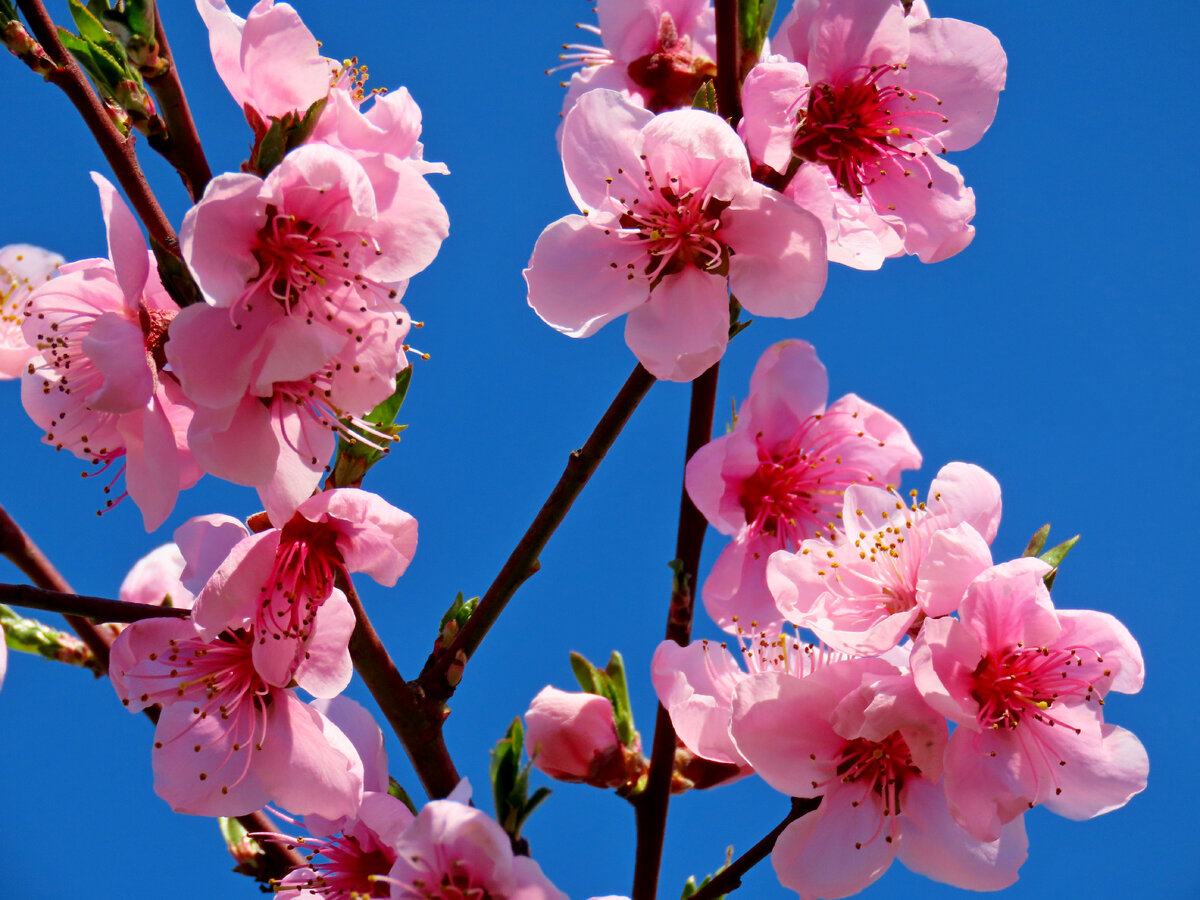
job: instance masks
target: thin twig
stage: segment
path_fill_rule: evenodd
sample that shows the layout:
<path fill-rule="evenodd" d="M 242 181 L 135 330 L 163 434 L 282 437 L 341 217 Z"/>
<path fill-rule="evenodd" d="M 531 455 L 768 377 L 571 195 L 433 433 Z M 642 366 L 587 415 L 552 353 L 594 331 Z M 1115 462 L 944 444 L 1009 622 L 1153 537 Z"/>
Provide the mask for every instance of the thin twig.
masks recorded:
<path fill-rule="evenodd" d="M 636 798 L 637 840 L 632 900 L 655 900 L 660 869 L 676 746 L 676 734 L 668 714 L 660 703 L 657 712 L 646 791 Z M 665 633 L 665 638 L 685 646 L 690 640 L 694 595 L 702 546 L 707 523 L 683 487 L 681 495 L 676 557 L 679 565 L 673 586 Z M 693 382 L 685 459 L 685 464 L 697 450 L 711 439 L 711 434 L 719 366 L 718 362 Z"/>
<path fill-rule="evenodd" d="M 356 624 L 350 640 L 350 650 L 356 669 L 400 740 L 430 799 L 444 798 L 458 785 L 460 776 L 447 750 L 442 732 L 444 718 L 442 702 L 426 702 L 417 685 L 405 681 L 396 668 L 369 619 L 349 578 L 338 575 L 337 585 L 345 594 L 355 614 Z"/>
<path fill-rule="evenodd" d="M 152 191 L 137 159 L 134 134 L 122 135 L 76 61 L 64 47 L 58 37 L 55 24 L 40 0 L 16 0 L 34 34 L 58 68 L 44 77 L 62 89 L 80 113 L 137 213 L 146 227 L 152 239 L 175 256 L 180 256 L 178 240 L 174 230 Z"/>
<path fill-rule="evenodd" d="M 102 623 L 109 622 L 127 623 L 149 618 L 173 617 L 178 618 L 189 618 L 190 611 L 183 608 L 157 606 L 53 591 L 22 585 L 0 584 L 0 602 L 15 606 L 61 613 L 65 616 L 76 616 Z"/>
<path fill-rule="evenodd" d="M 740 97 L 741 73 L 741 41 L 739 31 L 739 0 L 715 0 L 715 15 L 718 59 L 716 81 L 718 113 L 736 128 L 742 117 Z"/>
<path fill-rule="evenodd" d="M 179 75 L 176 61 L 171 53 L 161 15 L 161 10 L 156 3 L 153 12 L 155 19 L 155 37 L 161 58 L 167 61 L 168 67 L 163 74 L 145 78 L 146 83 L 154 93 L 158 101 L 158 110 L 166 125 L 166 137 L 164 141 L 150 139 L 151 146 L 163 155 L 177 170 L 193 202 L 198 201 L 212 176 Z"/>
<path fill-rule="evenodd" d="M 418 679 L 419 686 L 431 700 L 444 701 L 452 695 L 465 665 L 521 584 L 537 570 L 539 555 L 643 398 L 655 381 L 654 377 L 638 363 L 580 450 L 572 452 L 562 475 L 535 518 L 470 617 L 448 647 L 430 657 Z"/>
<path fill-rule="evenodd" d="M 820 798 L 792 798 L 792 806 L 788 815 L 769 833 L 744 854 L 714 876 L 710 882 L 692 895 L 690 900 L 715 900 L 741 886 L 741 878 L 755 865 L 763 860 L 773 849 L 776 842 L 785 829 L 794 821 L 815 810 L 820 802 Z"/>

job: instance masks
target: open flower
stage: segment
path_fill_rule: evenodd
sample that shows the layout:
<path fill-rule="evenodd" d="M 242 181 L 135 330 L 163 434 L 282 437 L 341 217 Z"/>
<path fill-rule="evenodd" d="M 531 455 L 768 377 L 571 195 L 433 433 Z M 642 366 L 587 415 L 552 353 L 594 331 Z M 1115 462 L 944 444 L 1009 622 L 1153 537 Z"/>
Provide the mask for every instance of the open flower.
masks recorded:
<path fill-rule="evenodd" d="M 914 644 L 911 660 L 917 686 L 928 704 L 958 724 L 946 752 L 946 790 L 954 819 L 975 836 L 987 840 L 1027 809 L 1039 803 L 1070 819 L 1087 819 L 1120 807 L 1146 786 L 1148 759 L 1144 747 L 1130 731 L 1103 722 L 1102 708 L 1109 689 L 1132 694 L 1142 687 L 1144 667 L 1140 649 L 1126 628 L 1109 614 L 1087 610 L 1055 610 L 1043 580 L 1051 566 L 1035 558 L 1022 558 L 988 569 L 972 582 L 961 605 L 960 619 L 945 618 L 927 621 Z"/>
<path fill-rule="evenodd" d="M 730 291 L 751 314 L 794 318 L 811 311 L 825 285 L 824 236 L 816 218 L 752 179 L 744 145 L 720 117 L 700 110 L 679 110 L 655 116 L 612 91 L 596 90 L 582 96 L 564 124 L 562 152 L 568 187 L 582 214 L 567 216 L 548 226 L 539 237 L 526 272 L 529 305 L 551 326 L 573 337 L 586 337 L 627 312 L 626 341 L 642 364 L 658 378 L 680 381 L 693 380 L 721 357 L 728 342 Z"/>
<path fill-rule="evenodd" d="M 879 658 L 837 661 L 801 679 L 778 673 L 759 674 L 738 684 L 733 703 L 732 735 L 740 751 L 769 785 L 791 797 L 821 797 L 817 810 L 791 823 L 775 844 L 771 859 L 782 884 L 798 892 L 802 900 L 845 897 L 860 891 L 879 878 L 897 856 L 908 868 L 934 879 L 974 890 L 997 890 L 1012 884 L 1028 852 L 1022 819 L 1014 820 L 992 841 L 974 839 L 951 820 L 940 779 L 948 729 L 944 719 L 925 704 L 909 676 Z"/>
<path fill-rule="evenodd" d="M 885 485 L 897 482 L 903 469 L 919 467 L 922 457 L 902 425 L 890 415 L 851 393 L 826 406 L 829 379 L 811 344 L 794 339 L 776 344 L 763 353 L 752 376 L 748 398 L 742 404 L 733 430 L 700 448 L 687 463 L 685 484 L 692 501 L 714 527 L 735 539 L 724 548 L 701 592 L 707 613 L 726 631 L 737 631 L 738 623 L 765 631 L 783 620 L 766 585 L 767 560 L 775 550 L 797 550 L 804 539 L 826 533 L 841 513 L 843 490 L 857 482 Z"/>
<path fill-rule="evenodd" d="M 127 492 L 141 510 L 146 529 L 151 532 L 167 519 L 179 492 L 199 478 L 184 438 L 192 413 L 171 374 L 163 372 L 162 346 L 168 324 L 179 310 L 163 288 L 136 220 L 112 184 L 95 172 L 109 243 L 109 259 L 82 260 L 63 267 L 59 276 L 28 295 L 24 337 L 40 354 L 29 361 L 22 383 L 22 401 L 31 419 L 45 430 L 43 441 L 102 466 L 100 472 L 117 465 L 116 481 L 124 473 Z"/>
<path fill-rule="evenodd" d="M 1006 57 L 996 38 L 983 27 L 952 19 L 906 17 L 900 0 L 823 0 L 796 6 L 801 12 L 788 29 L 786 45 L 803 61 L 762 63 L 749 74 L 744 85 L 745 118 L 741 127 L 753 158 L 783 174 L 796 166 L 819 168 L 821 177 L 801 179 L 789 193 L 798 201 L 820 209 L 819 194 L 833 191 L 845 195 L 829 204 L 836 208 L 837 218 L 824 217 L 834 259 L 861 268 L 877 268 L 885 256 L 896 255 L 895 243 L 881 233 L 883 223 L 895 231 L 904 251 L 932 263 L 962 250 L 973 237 L 974 196 L 956 167 L 942 160 L 942 154 L 974 145 L 991 123 L 1005 79 Z"/>
<path fill-rule="evenodd" d="M 946 617 L 957 609 L 969 582 L 992 564 L 989 546 L 997 531 L 1001 510 L 1000 487 L 992 476 L 978 466 L 952 462 L 941 469 L 931 485 L 927 502 L 918 503 L 914 495 L 904 499 L 893 489 L 859 484 L 846 489 L 840 529 L 830 538 L 805 540 L 797 553 L 779 552 L 769 557 L 766 582 L 782 615 L 790 622 L 811 630 L 832 647 L 858 655 L 880 654 L 895 646 L 926 617 Z"/>

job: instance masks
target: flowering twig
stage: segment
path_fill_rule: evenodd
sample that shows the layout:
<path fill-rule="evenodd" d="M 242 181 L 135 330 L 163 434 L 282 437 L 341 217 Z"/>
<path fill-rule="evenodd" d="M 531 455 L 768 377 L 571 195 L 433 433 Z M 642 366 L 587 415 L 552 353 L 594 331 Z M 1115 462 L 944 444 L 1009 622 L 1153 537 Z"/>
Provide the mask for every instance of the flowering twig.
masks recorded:
<path fill-rule="evenodd" d="M 820 802 L 820 798 L 792 798 L 792 807 L 787 816 L 773 829 L 749 850 L 714 876 L 708 883 L 691 895 L 690 900 L 715 900 L 741 886 L 741 877 L 770 853 L 779 837 L 790 823 L 815 810 Z"/>
<path fill-rule="evenodd" d="M 40 0 L 16 0 L 35 36 L 58 68 L 45 74 L 45 78 L 62 89 L 80 113 L 137 213 L 154 241 L 176 257 L 180 254 L 177 236 L 151 189 L 137 159 L 134 135 L 122 135 L 76 61 L 61 43 L 53 21 Z"/>
<path fill-rule="evenodd" d="M 401 742 L 427 794 L 433 799 L 446 797 L 457 785 L 461 778 L 445 745 L 442 729 L 444 718 L 441 702 L 427 703 L 418 685 L 406 681 L 400 674 L 369 619 L 349 578 L 339 575 L 336 584 L 345 594 L 355 615 L 356 623 L 349 645 L 355 667 Z"/>
<path fill-rule="evenodd" d="M 62 613 L 66 616 L 76 616 L 100 622 L 132 622 L 147 618 L 164 617 L 188 618 L 190 611 L 182 608 L 156 606 L 47 590 L 23 585 L 0 584 L 0 602 L 22 607 Z"/>
<path fill-rule="evenodd" d="M 580 450 L 572 452 L 562 475 L 530 526 L 455 639 L 443 650 L 430 656 L 418 680 L 419 687 L 432 701 L 443 702 L 453 694 L 465 665 L 521 584 L 537 570 L 539 555 L 638 405 L 656 379 L 638 363 Z"/>
<path fill-rule="evenodd" d="M 676 734 L 667 711 L 659 703 L 646 790 L 636 801 L 637 844 L 632 900 L 653 900 L 656 894 L 676 747 Z M 681 489 L 681 499 L 676 551 L 677 565 L 664 637 L 681 645 L 689 644 L 694 604 L 694 589 L 707 522 L 692 502 L 685 489 Z M 719 363 L 714 365 L 693 382 L 685 459 L 685 464 L 698 449 L 711 439 Z"/>
<path fill-rule="evenodd" d="M 155 37 L 161 56 L 169 64 L 163 74 L 144 78 L 159 102 L 159 112 L 165 122 L 167 130 L 165 140 L 151 139 L 150 144 L 176 168 L 193 203 L 199 199 L 211 177 L 211 170 L 205 156 L 179 76 L 175 60 L 170 51 L 161 17 L 161 10 L 156 8 L 153 13 L 155 24 Z"/>

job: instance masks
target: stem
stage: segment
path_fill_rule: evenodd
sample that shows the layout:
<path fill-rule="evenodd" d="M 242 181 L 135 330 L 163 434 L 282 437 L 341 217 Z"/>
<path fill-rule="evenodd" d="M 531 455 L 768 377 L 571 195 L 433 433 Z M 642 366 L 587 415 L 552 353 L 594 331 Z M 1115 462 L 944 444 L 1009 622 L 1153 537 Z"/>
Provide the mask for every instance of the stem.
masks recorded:
<path fill-rule="evenodd" d="M 418 679 L 418 686 L 432 699 L 442 703 L 452 695 L 461 677 L 462 668 L 476 650 L 515 592 L 539 568 L 538 557 L 638 405 L 656 380 L 638 363 L 580 450 L 572 452 L 562 475 L 533 521 L 455 639 L 441 652 L 431 655 Z"/>
<path fill-rule="evenodd" d="M 59 592 L 22 585 L 0 584 L 0 602 L 22 607 L 62 613 L 63 615 L 81 617 L 103 623 L 110 622 L 134 622 L 142 619 L 162 617 L 189 618 L 189 610 L 181 608 L 156 606 Z"/>
<path fill-rule="evenodd" d="M 636 802 L 637 842 L 632 900 L 655 900 L 660 869 L 676 746 L 676 735 L 668 713 L 659 703 L 646 789 Z M 686 488 L 682 488 L 676 554 L 679 565 L 672 592 L 666 627 L 666 638 L 682 645 L 689 644 L 699 561 L 707 522 L 688 496 Z M 693 382 L 684 465 L 697 450 L 711 439 L 719 366 L 717 362 Z"/>
<path fill-rule="evenodd" d="M 59 69 L 45 75 L 46 79 L 61 88 L 80 113 L 137 213 L 146 227 L 152 239 L 175 256 L 180 256 L 178 240 L 173 228 L 150 188 L 136 157 L 135 137 L 122 135 L 76 61 L 60 42 L 54 23 L 40 0 L 16 0 L 35 36 Z"/>
<path fill-rule="evenodd" d="M 736 128 L 742 117 L 740 98 L 741 73 L 740 69 L 741 53 L 738 0 L 715 0 L 715 13 L 718 56 L 716 82 L 718 112 Z"/>
<path fill-rule="evenodd" d="M 447 796 L 459 783 L 460 776 L 447 750 L 442 732 L 443 706 L 440 701 L 427 701 L 418 685 L 404 681 L 369 619 L 349 578 L 339 575 L 336 584 L 345 594 L 355 614 L 356 623 L 349 645 L 355 667 L 401 742 L 429 798 L 436 799 Z"/>
<path fill-rule="evenodd" d="M 175 60 L 171 53 L 161 15 L 161 9 L 155 7 L 155 38 L 162 58 L 168 61 L 170 67 L 161 75 L 144 79 L 155 95 L 167 130 L 165 141 L 150 140 L 151 146 L 159 152 L 176 168 L 193 203 L 201 197 L 207 184 L 212 177 L 180 79 Z"/>
<path fill-rule="evenodd" d="M 38 587 L 63 594 L 74 594 L 69 584 L 4 509 L 0 506 L 0 554 L 11 561 Z M 67 622 L 91 651 L 101 671 L 107 672 L 109 656 L 109 648 L 114 638 L 111 634 L 99 629 L 88 619 L 73 615 L 64 615 Z"/>
<path fill-rule="evenodd" d="M 741 877 L 770 853 L 779 837 L 790 823 L 815 810 L 820 802 L 820 798 L 792 798 L 791 811 L 776 827 L 744 854 L 727 867 L 718 872 L 709 883 L 694 893 L 689 900 L 714 900 L 732 891 L 741 885 Z"/>

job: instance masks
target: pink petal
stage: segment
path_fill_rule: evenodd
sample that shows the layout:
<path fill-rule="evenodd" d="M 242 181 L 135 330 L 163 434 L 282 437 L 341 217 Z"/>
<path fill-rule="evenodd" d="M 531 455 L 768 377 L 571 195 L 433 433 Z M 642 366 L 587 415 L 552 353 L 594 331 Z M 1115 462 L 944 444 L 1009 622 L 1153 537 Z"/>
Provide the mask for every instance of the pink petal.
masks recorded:
<path fill-rule="evenodd" d="M 659 379 L 675 381 L 692 381 L 721 358 L 728 342 L 728 291 L 725 279 L 688 267 L 685 271 L 665 278 L 651 293 L 649 301 L 631 312 L 627 318 L 625 333 L 626 342 L 645 368 Z"/>
<path fill-rule="evenodd" d="M 260 2 L 251 12 L 244 25 L 241 38 L 240 63 L 247 78 L 249 97 L 235 97 L 241 105 L 248 102 L 265 117 L 280 117 L 292 111 L 303 112 L 328 93 L 331 73 L 330 61 L 320 55 L 319 44 L 293 8 L 285 3 L 271 5 Z"/>
<path fill-rule="evenodd" d="M 797 100 L 808 91 L 809 79 L 807 70 L 798 63 L 765 62 L 757 65 L 747 74 L 742 88 L 743 119 L 739 129 L 753 160 L 763 163 L 781 173 L 785 172 L 792 157 L 792 146 L 796 123 Z"/>
<path fill-rule="evenodd" d="M 957 609 L 967 587 L 975 577 L 992 565 L 991 553 L 986 542 L 972 526 L 964 523 L 951 528 L 938 530 L 933 535 L 917 573 L 917 602 L 924 613 L 930 617 L 947 616 Z"/>
<path fill-rule="evenodd" d="M 768 630 L 780 624 L 785 617 L 769 589 L 766 576 L 768 559 L 779 542 L 762 536 L 750 534 L 744 529 L 722 551 L 703 586 L 701 594 L 706 612 L 723 630 L 732 633 L 747 627 Z"/>
<path fill-rule="evenodd" d="M 241 520 L 223 514 L 212 514 L 191 518 L 177 528 L 173 535 L 174 540 L 187 563 L 179 575 L 182 582 L 193 594 L 197 594 L 238 543 L 250 534 Z"/>
<path fill-rule="evenodd" d="M 179 235 L 184 258 L 204 293 L 218 306 L 229 306 L 240 296 L 259 270 L 259 263 L 248 250 L 257 244 L 257 235 L 266 222 L 265 204 L 259 196 L 263 181 L 254 175 L 229 173 L 217 176 L 208 185 L 201 200 L 186 213 Z"/>
<path fill-rule="evenodd" d="M 947 518 L 947 524 L 968 523 L 980 533 L 988 544 L 992 542 L 998 530 L 1002 509 L 1000 486 L 994 477 L 978 466 L 960 462 L 951 462 L 941 468 L 930 486 L 928 507 L 941 518 Z"/>
<path fill-rule="evenodd" d="M 146 409 L 123 416 L 118 421 L 126 449 L 126 463 L 125 478 L 129 495 L 142 513 L 145 527 L 148 532 L 157 529 L 166 519 L 174 507 L 180 486 L 180 467 L 174 429 L 162 408 L 154 397 Z"/>
<path fill-rule="evenodd" d="M 271 416 L 267 408 L 256 398 L 247 396 L 234 409 L 232 415 L 226 410 L 214 411 L 201 407 L 197 411 L 189 431 L 190 444 L 197 463 L 207 472 L 223 479 L 247 486 L 266 484 L 274 475 L 278 464 L 279 444 L 271 425 Z"/>
<path fill-rule="evenodd" d="M 847 394 L 832 403 L 824 413 L 832 424 L 838 414 L 848 414 L 856 419 L 867 440 L 839 442 L 838 449 L 845 465 L 861 467 L 865 471 L 874 473 L 875 481 L 881 484 L 899 484 L 903 470 L 920 468 L 923 457 L 904 426 L 891 415 L 854 394 Z"/>
<path fill-rule="evenodd" d="M 274 701 L 268 709 L 267 736 L 254 760 L 254 771 L 274 802 L 299 815 L 314 813 L 329 819 L 354 815 L 362 801 L 363 767 L 352 744 L 336 726 L 314 709 L 298 700 L 291 691 L 274 691 Z"/>
<path fill-rule="evenodd" d="M 118 414 L 129 413 L 145 408 L 155 388 L 155 377 L 148 361 L 143 334 L 139 325 L 121 314 L 110 312 L 98 316 L 81 343 L 83 351 L 105 378 L 102 386 L 87 397 L 86 404 L 91 410 Z"/>
<path fill-rule="evenodd" d="M 223 630 L 243 627 L 253 620 L 272 571 L 281 533 L 275 528 L 260 533 L 248 535 L 231 548 L 226 558 L 218 567 L 198 595 L 193 611 L 193 620 L 209 639 L 213 639 Z"/>
<path fill-rule="evenodd" d="M 568 189 L 580 210 L 589 212 L 603 209 L 607 205 L 608 187 L 605 178 L 620 179 L 622 168 L 632 179 L 632 183 L 640 189 L 644 164 L 639 157 L 642 151 L 641 129 L 653 119 L 653 114 L 635 105 L 615 91 L 595 90 L 582 95 L 564 121 L 561 150 Z"/>
<path fill-rule="evenodd" d="M 129 311 L 135 312 L 149 276 L 149 261 L 146 244 L 138 222 L 113 185 L 99 173 L 92 172 L 91 177 L 99 190 L 108 241 L 109 253 Z"/>
<path fill-rule="evenodd" d="M 1102 696 L 1110 689 L 1123 693 L 1136 693 L 1141 689 L 1144 679 L 1144 663 L 1139 645 L 1124 625 L 1109 613 L 1086 610 L 1058 610 L 1057 615 L 1063 629 L 1059 640 L 1062 646 L 1087 647 L 1100 655 L 1102 668 L 1114 673 L 1093 678 L 1092 683 Z"/>
<path fill-rule="evenodd" d="M 812 345 L 799 339 L 777 342 L 767 349 L 760 358 L 751 377 L 749 394 L 739 413 L 739 425 L 744 418 L 747 430 L 759 430 L 772 434 L 791 436 L 809 417 L 824 413 L 828 390 L 828 376 Z"/>
<path fill-rule="evenodd" d="M 1031 556 L 1007 562 L 989 569 L 976 578 L 969 587 L 960 609 L 960 620 L 978 635 L 985 650 L 997 651 L 1023 643 L 1036 647 L 1056 644 L 1062 629 L 1042 578 L 1050 571 L 1049 565 Z"/>
<path fill-rule="evenodd" d="M 394 507 L 373 493 L 356 489 L 340 489 L 321 493 L 302 503 L 297 512 L 311 521 L 319 521 L 325 514 L 339 521 L 337 545 L 348 570 L 368 574 L 383 586 L 392 587 L 411 562 L 416 550 L 418 529 L 416 520 L 409 514 Z"/>
<path fill-rule="evenodd" d="M 836 80 L 838 76 L 854 72 L 865 67 L 901 64 L 908 58 L 910 43 L 909 32 L 902 7 L 893 0 L 822 0 L 820 9 L 813 21 L 810 32 L 811 49 L 806 63 L 813 83 Z"/>
<path fill-rule="evenodd" d="M 1019 869 L 1028 856 L 1028 843 L 1022 815 L 1002 827 L 999 840 L 987 842 L 973 838 L 954 821 L 949 812 L 944 791 L 940 786 L 923 778 L 915 778 L 906 782 L 901 799 L 903 810 L 902 832 L 899 843 L 898 858 L 909 869 L 937 881 L 976 891 L 995 891 L 1009 886 L 1017 880 Z"/>
<path fill-rule="evenodd" d="M 356 623 L 355 615 L 341 590 L 334 589 L 331 595 L 321 605 L 317 613 L 310 637 L 305 647 L 301 662 L 294 672 L 294 679 L 301 688 L 317 698 L 332 698 L 343 692 L 351 680 L 354 671 L 348 644 Z"/>
<path fill-rule="evenodd" d="M 248 391 L 263 335 L 271 323 L 280 318 L 280 311 L 258 303 L 251 312 L 239 309 L 234 320 L 229 309 L 196 304 L 183 309 L 170 324 L 166 352 L 168 361 L 185 394 L 193 403 L 215 409 L 234 406 L 240 402 Z"/>
<path fill-rule="evenodd" d="M 817 810 L 791 823 L 779 837 L 772 852 L 772 864 L 782 885 L 800 894 L 801 898 L 842 898 L 858 893 L 882 876 L 896 856 L 897 848 L 894 842 L 886 841 L 880 831 L 881 809 L 872 799 L 854 806 L 850 797 L 837 795 L 850 792 L 832 791 Z"/>
<path fill-rule="evenodd" d="M 331 429 L 292 402 L 276 398 L 271 407 L 269 416 L 270 424 L 279 452 L 273 477 L 264 484 L 256 485 L 261 500 L 272 521 L 286 521 L 303 501 L 309 498 L 317 488 L 337 442 Z"/>
<path fill-rule="evenodd" d="M 975 199 L 973 191 L 966 186 L 958 169 L 939 156 L 921 155 L 904 165 L 891 158 L 880 163 L 879 175 L 866 190 L 877 211 L 884 215 L 894 213 L 901 225 L 905 251 L 918 256 L 922 262 L 930 263 L 944 260 L 964 249 L 973 239 L 974 227 L 969 224 L 975 213 Z"/>
<path fill-rule="evenodd" d="M 802 316 L 811 311 L 824 290 L 827 274 L 824 228 L 815 216 L 774 191 L 764 189 L 748 193 L 722 214 L 719 235 L 734 252 L 730 260 L 730 289 L 750 314 L 791 318 Z"/>
<path fill-rule="evenodd" d="M 588 337 L 612 320 L 645 304 L 650 293 L 641 273 L 648 257 L 637 240 L 620 240 L 600 227 L 591 225 L 585 217 L 571 214 L 549 225 L 538 238 L 528 267 L 524 272 L 528 288 L 528 303 L 547 324 L 572 337 Z"/>
<path fill-rule="evenodd" d="M 734 688 L 747 677 L 729 652 L 722 646 L 705 641 L 694 642 L 683 648 L 673 641 L 663 641 L 655 652 L 652 663 L 652 681 L 660 701 L 670 714 L 672 723 L 679 738 L 693 753 L 706 759 L 744 766 L 748 765 L 735 746 L 729 732 Z"/>
<path fill-rule="evenodd" d="M 1135 795 L 1144 790 L 1147 784 L 1149 762 L 1145 748 L 1135 735 L 1125 729 L 1099 721 L 1099 711 L 1086 707 L 1056 708 L 1055 718 L 1066 726 L 1059 735 L 1066 766 L 1053 766 L 1056 790 L 1045 798 L 1045 804 L 1051 811 L 1073 820 L 1089 819 L 1122 807 Z M 1083 734 L 1077 735 L 1070 732 L 1072 726 L 1079 727 Z"/>
<path fill-rule="evenodd" d="M 364 765 L 364 791 L 386 792 L 389 786 L 387 756 L 382 731 L 371 713 L 355 701 L 345 696 L 338 696 L 333 698 L 315 700 L 310 705 L 336 725 L 353 745 Z M 407 819 L 411 822 L 412 816 L 409 812 Z"/>

